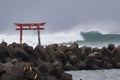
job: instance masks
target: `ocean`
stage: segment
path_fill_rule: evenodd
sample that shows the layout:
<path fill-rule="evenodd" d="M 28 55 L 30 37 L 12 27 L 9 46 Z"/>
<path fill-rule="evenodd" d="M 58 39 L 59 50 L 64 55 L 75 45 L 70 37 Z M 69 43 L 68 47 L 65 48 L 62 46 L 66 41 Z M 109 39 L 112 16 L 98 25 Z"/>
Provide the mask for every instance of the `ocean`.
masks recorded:
<path fill-rule="evenodd" d="M 104 46 L 107 47 L 109 43 L 110 44 L 115 44 L 115 46 L 118 46 L 120 43 L 120 34 L 103 34 L 97 31 L 92 31 L 88 32 L 83 32 L 80 34 L 83 38 L 83 40 L 80 40 L 74 41 L 78 43 L 79 47 L 84 46 L 96 47 L 100 48 Z M 73 71 L 67 71 L 65 72 L 69 73 L 73 75 L 73 80 L 81 80 L 79 79 L 86 80 L 120 80 L 120 69 L 105 69 L 103 70 L 89 70 Z M 71 43 L 71 42 L 69 43 L 65 43 L 66 45 L 70 45 Z"/>
<path fill-rule="evenodd" d="M 120 69 L 106 69 L 104 70 L 88 70 L 74 71 L 66 71 L 66 73 L 72 74 L 73 78 L 73 80 L 81 80 L 79 79 L 86 80 L 120 80 Z"/>
<path fill-rule="evenodd" d="M 74 42 L 78 43 L 79 47 L 84 46 L 88 46 L 93 48 L 97 47 L 100 48 L 104 46 L 107 47 L 109 43 L 110 44 L 115 44 L 115 46 L 118 46 L 120 43 L 120 34 L 108 34 L 110 33 L 104 34 L 98 31 L 82 32 L 80 32 L 79 30 L 75 32 L 71 31 L 65 32 L 54 34 L 42 34 L 41 37 L 41 41 L 42 45 L 47 46 L 45 45 L 58 43 L 60 45 L 64 45 L 69 46 Z M 69 73 L 73 75 L 73 80 L 81 80 L 79 79 L 86 80 L 120 80 L 120 69 L 110 69 L 108 70 L 89 70 L 73 71 L 67 71 L 65 72 Z M 38 44 L 37 41 L 37 36 L 33 35 L 26 35 L 24 36 L 23 37 L 23 42 L 25 42 L 34 47 Z M 16 42 L 19 43 L 19 36 L 17 35 L 8 36 L 6 35 L 0 35 L 0 40 L 3 41 L 3 40 L 7 42 L 8 43 Z"/>
<path fill-rule="evenodd" d="M 79 46 L 79 47 L 84 46 L 97 47 L 102 48 L 100 47 L 106 46 L 111 43 L 116 45 L 116 46 L 120 44 L 120 34 L 114 34 L 104 33 L 97 31 L 81 32 L 83 31 L 76 30 L 76 32 L 70 31 L 60 32 L 53 34 L 52 33 L 50 34 L 47 33 L 41 34 L 41 44 L 47 46 L 45 45 L 53 44 L 57 43 L 57 44 L 70 46 L 73 42 L 77 42 Z M 24 33 L 26 35 L 23 35 L 23 44 L 24 42 L 34 47 L 38 44 L 38 41 L 36 40 L 38 40 L 36 35 L 31 35 L 33 34 L 28 35 L 30 33 L 27 33 L 27 35 Z M 5 41 L 10 44 L 10 43 L 15 42 L 19 43 L 19 35 L 13 35 L 7 36 L 9 35 L 0 34 L 0 40 L 1 40 L 0 42 Z"/>
<path fill-rule="evenodd" d="M 80 36 L 84 39 L 80 40 L 75 40 L 77 41 L 63 43 L 63 44 L 68 45 L 70 45 L 74 42 L 78 43 L 79 47 L 83 46 L 96 47 L 100 48 L 104 46 L 107 47 L 109 43 L 110 44 L 115 44 L 117 47 L 120 43 L 120 34 L 102 34 L 101 32 L 97 31 L 92 31 L 88 32 L 80 32 Z"/>

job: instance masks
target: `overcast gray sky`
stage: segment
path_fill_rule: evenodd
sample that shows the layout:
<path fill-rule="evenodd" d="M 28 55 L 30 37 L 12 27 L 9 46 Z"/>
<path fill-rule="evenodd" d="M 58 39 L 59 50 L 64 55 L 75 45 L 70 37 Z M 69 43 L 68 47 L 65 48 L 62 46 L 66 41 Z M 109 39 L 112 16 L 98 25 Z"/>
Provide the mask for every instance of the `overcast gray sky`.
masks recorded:
<path fill-rule="evenodd" d="M 15 33 L 15 27 L 13 23 L 18 22 L 24 23 L 37 22 L 46 22 L 46 27 L 45 25 L 46 31 L 47 32 L 56 32 L 70 29 L 78 25 L 87 24 L 91 22 L 103 21 L 110 22 L 108 21 L 115 23 L 115 24 L 120 22 L 120 0 L 0 0 L 0 33 L 6 34 Z M 119 32 L 120 29 L 118 24 L 116 28 L 115 26 L 114 32 Z M 108 27 L 104 29 L 111 29 L 111 32 L 113 28 L 110 28 Z M 83 27 L 87 29 L 89 27 Z M 82 27 L 83 26 L 79 27 L 82 28 Z"/>

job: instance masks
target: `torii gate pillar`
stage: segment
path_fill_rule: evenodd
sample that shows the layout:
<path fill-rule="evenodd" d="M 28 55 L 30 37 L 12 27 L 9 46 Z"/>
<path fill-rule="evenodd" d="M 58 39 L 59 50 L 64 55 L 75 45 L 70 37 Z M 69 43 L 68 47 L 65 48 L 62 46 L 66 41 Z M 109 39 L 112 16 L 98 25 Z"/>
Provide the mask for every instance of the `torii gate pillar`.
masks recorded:
<path fill-rule="evenodd" d="M 15 23 L 16 26 L 20 28 L 16 28 L 16 30 L 20 30 L 20 44 L 22 44 L 22 34 L 23 34 L 22 30 L 37 30 L 38 34 L 38 44 L 41 45 L 40 36 L 40 30 L 44 30 L 45 29 L 40 27 L 43 26 L 47 23 L 27 23 L 23 24 L 19 23 Z"/>

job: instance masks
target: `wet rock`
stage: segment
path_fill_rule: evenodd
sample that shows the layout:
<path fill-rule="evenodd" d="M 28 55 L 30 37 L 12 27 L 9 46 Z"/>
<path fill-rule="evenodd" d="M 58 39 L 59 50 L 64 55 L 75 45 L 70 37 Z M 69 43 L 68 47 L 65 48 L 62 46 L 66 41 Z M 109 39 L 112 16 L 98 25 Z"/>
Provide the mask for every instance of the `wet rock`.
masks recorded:
<path fill-rule="evenodd" d="M 42 61 L 46 61 L 51 60 L 48 58 L 50 58 L 48 54 L 46 53 L 45 49 L 42 45 L 38 45 L 38 47 L 37 45 L 35 49 L 34 49 L 36 57 L 41 59 Z"/>
<path fill-rule="evenodd" d="M 84 61 L 87 57 L 88 55 L 92 53 L 92 51 L 90 47 L 89 47 L 83 46 L 85 47 L 81 47 L 80 50 L 81 54 L 80 59 Z"/>
<path fill-rule="evenodd" d="M 60 60 L 64 54 L 64 52 L 60 50 L 57 50 L 55 53 L 55 54 L 57 58 L 57 60 Z"/>
<path fill-rule="evenodd" d="M 22 49 L 16 47 L 14 50 L 15 52 L 15 57 L 21 59 L 23 61 L 28 61 L 30 58 L 31 57 L 27 54 L 29 53 L 27 53 Z"/>
<path fill-rule="evenodd" d="M 11 67 L 14 67 L 14 65 L 10 62 L 5 63 L 3 64 L 5 72 L 6 71 Z"/>
<path fill-rule="evenodd" d="M 67 73 L 63 73 L 60 79 L 61 80 L 73 80 L 72 77 L 72 75 Z"/>
<path fill-rule="evenodd" d="M 46 50 L 46 51 L 49 55 L 50 56 L 50 60 L 48 61 L 52 62 L 56 61 L 55 51 L 54 50 L 51 46 L 47 46 L 45 50 Z"/>
<path fill-rule="evenodd" d="M 44 63 L 40 65 L 38 69 L 41 75 L 42 74 L 49 74 L 53 69 L 53 68 L 52 64 L 48 63 Z"/>
<path fill-rule="evenodd" d="M 15 58 L 11 60 L 11 63 L 15 65 L 16 63 L 17 61 L 18 63 L 18 59 Z"/>
<path fill-rule="evenodd" d="M 24 51 L 28 53 L 31 57 L 31 58 L 34 57 L 33 49 L 34 48 L 25 43 L 23 43 L 22 48 Z"/>
<path fill-rule="evenodd" d="M 69 62 L 71 61 L 67 61 L 64 66 L 64 70 L 75 70 L 75 67 Z"/>
<path fill-rule="evenodd" d="M 85 62 L 81 61 L 78 65 L 78 67 L 77 65 L 78 69 L 86 69 L 87 64 Z"/>
<path fill-rule="evenodd" d="M 54 76 L 48 75 L 46 76 L 46 80 L 57 80 Z"/>
<path fill-rule="evenodd" d="M 117 47 L 113 49 L 112 52 L 114 55 L 115 56 L 119 57 L 120 59 L 120 47 Z"/>
<path fill-rule="evenodd" d="M 11 58 L 15 58 L 15 52 L 13 47 L 11 46 L 7 46 L 6 48 L 8 53 Z"/>
<path fill-rule="evenodd" d="M 68 51 L 66 54 L 68 58 L 72 65 L 76 64 L 76 63 L 78 59 L 76 55 L 75 54 L 74 55 L 72 51 Z"/>
<path fill-rule="evenodd" d="M 94 48 L 93 47 L 92 52 L 100 52 L 100 48 L 99 50 L 96 46 L 96 48 Z"/>
<path fill-rule="evenodd" d="M 105 47 L 104 46 L 101 50 L 101 53 L 103 53 L 103 56 L 109 58 L 107 59 L 111 59 L 113 57 L 113 53 L 108 49 Z"/>
<path fill-rule="evenodd" d="M 117 62 L 120 62 L 120 58 L 117 56 L 113 57 L 110 61 L 114 66 Z"/>
<path fill-rule="evenodd" d="M 102 68 L 97 65 L 95 63 L 93 66 L 92 64 L 92 69 L 95 70 L 101 69 Z"/>
<path fill-rule="evenodd" d="M 18 47 L 20 47 L 20 44 L 14 42 L 8 46 L 12 46 L 13 48 Z"/>
<path fill-rule="evenodd" d="M 103 65 L 103 69 L 109 69 L 113 68 L 113 65 L 110 63 L 106 61 L 105 61 Z"/>
<path fill-rule="evenodd" d="M 88 60 L 92 60 L 102 57 L 102 53 L 98 52 L 94 52 L 90 54 L 89 54 L 86 59 Z"/>
<path fill-rule="evenodd" d="M 116 68 L 120 68 L 120 62 L 117 62 L 116 64 Z"/>
<path fill-rule="evenodd" d="M 5 43 L 1 43 L 0 46 L 0 62 L 6 63 L 4 62 L 6 62 L 8 57 L 9 57 L 9 54 L 7 52 Z"/>
<path fill-rule="evenodd" d="M 49 74 L 56 77 L 58 79 L 61 77 L 64 72 L 63 68 L 60 66 L 58 66 L 54 68 Z"/>
<path fill-rule="evenodd" d="M 39 65 L 43 64 L 42 60 L 39 58 L 34 61 L 34 62 L 36 66 L 41 66 Z"/>
<path fill-rule="evenodd" d="M 74 42 L 75 43 L 71 44 L 70 49 L 74 55 L 75 54 L 79 59 L 81 55 L 79 48 L 78 49 L 78 44 Z"/>
<path fill-rule="evenodd" d="M 4 71 L 4 67 L 2 63 L 0 63 L 0 75 L 4 73 L 5 69 Z"/>
<path fill-rule="evenodd" d="M 109 44 L 108 47 L 108 48 L 111 52 L 115 47 L 115 45 L 113 44 Z"/>
<path fill-rule="evenodd" d="M 49 45 L 55 50 L 53 51 L 57 51 L 58 47 L 58 44 L 53 44 Z"/>
<path fill-rule="evenodd" d="M 0 80 L 13 80 L 11 75 L 7 74 L 2 74 Z"/>
<path fill-rule="evenodd" d="M 0 43 L 0 46 L 5 47 L 7 46 L 7 43 L 3 41 Z"/>
<path fill-rule="evenodd" d="M 61 45 L 56 49 L 62 51 L 63 53 L 67 53 L 69 50 L 69 48 L 67 46 Z"/>

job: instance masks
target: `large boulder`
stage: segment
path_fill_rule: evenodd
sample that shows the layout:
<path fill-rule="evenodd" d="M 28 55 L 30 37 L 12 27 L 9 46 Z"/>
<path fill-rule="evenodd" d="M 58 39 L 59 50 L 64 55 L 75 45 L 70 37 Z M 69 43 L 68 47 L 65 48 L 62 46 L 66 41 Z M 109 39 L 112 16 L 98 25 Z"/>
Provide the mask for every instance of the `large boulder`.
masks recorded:
<path fill-rule="evenodd" d="M 106 57 L 110 60 L 114 55 L 112 51 L 110 50 L 109 49 L 111 48 L 107 49 L 109 48 L 104 47 L 101 49 L 101 53 L 103 53 L 103 57 Z"/>
<path fill-rule="evenodd" d="M 117 62 L 115 66 L 116 68 L 120 68 L 120 62 Z"/>
<path fill-rule="evenodd" d="M 7 43 L 3 42 L 0 44 L 0 62 L 1 62 L 5 63 L 7 58 L 9 57 L 9 55 L 6 48 L 7 47 Z"/>
<path fill-rule="evenodd" d="M 114 55 L 115 56 L 119 57 L 120 59 L 120 47 L 119 46 L 115 48 L 112 50 L 112 52 Z"/>
<path fill-rule="evenodd" d="M 100 49 L 96 47 L 94 48 L 92 48 L 92 52 L 100 52 Z"/>
<path fill-rule="evenodd" d="M 4 74 L 5 69 L 4 71 L 4 67 L 2 63 L 0 63 L 0 76 L 3 72 Z"/>
<path fill-rule="evenodd" d="M 107 48 L 111 51 L 115 48 L 115 45 L 113 44 L 109 44 Z"/>
<path fill-rule="evenodd" d="M 44 63 L 40 65 L 39 64 L 38 69 L 41 75 L 44 74 L 49 74 L 53 69 L 53 68 L 52 64 L 48 63 Z"/>
<path fill-rule="evenodd" d="M 0 46 L 5 47 L 7 46 L 7 43 L 3 41 L 0 43 Z"/>
<path fill-rule="evenodd" d="M 59 45 L 61 46 L 57 47 L 57 50 L 59 50 L 63 52 L 63 53 L 67 53 L 69 50 L 69 48 L 68 47 L 64 45 Z"/>
<path fill-rule="evenodd" d="M 102 68 L 105 69 L 109 69 L 113 68 L 113 65 L 110 63 L 106 61 L 105 61 Z"/>
<path fill-rule="evenodd" d="M 63 73 L 60 79 L 61 80 L 73 80 L 72 77 L 72 75 L 67 73 Z"/>
<path fill-rule="evenodd" d="M 78 60 L 77 56 L 71 51 L 68 51 L 66 54 L 68 58 L 72 65 L 76 64 L 76 63 Z"/>
<path fill-rule="evenodd" d="M 25 43 L 23 43 L 22 48 L 22 49 L 26 52 L 32 57 L 34 57 L 33 49 L 34 48 Z"/>
<path fill-rule="evenodd" d="M 64 66 L 64 70 L 68 70 L 66 71 L 71 70 L 75 70 L 75 66 L 74 66 L 69 62 L 71 61 L 67 61 Z"/>
<path fill-rule="evenodd" d="M 52 62 L 56 61 L 56 57 L 54 49 L 49 45 L 49 47 L 48 45 L 45 49 L 47 54 L 48 52 L 48 54 L 50 58 L 50 60 L 48 61 Z"/>
<path fill-rule="evenodd" d="M 17 47 L 15 48 L 14 49 L 15 53 L 15 57 L 22 60 L 22 61 L 26 61 L 30 60 L 30 55 L 29 57 L 28 53 L 27 53 L 22 49 Z"/>
<path fill-rule="evenodd" d="M 49 74 L 56 77 L 58 79 L 61 77 L 64 72 L 63 68 L 60 66 L 58 66 L 54 68 L 53 69 Z"/>
<path fill-rule="evenodd" d="M 47 61 L 51 59 L 48 58 L 50 58 L 48 54 L 45 50 L 45 49 L 42 45 L 38 45 L 37 47 L 36 45 L 36 49 L 35 47 L 34 52 L 37 58 L 39 58 L 43 61 Z"/>
<path fill-rule="evenodd" d="M 95 59 L 100 58 L 102 57 L 102 53 L 98 52 L 94 52 L 90 54 L 89 54 L 86 59 L 90 61 Z"/>
<path fill-rule="evenodd" d="M 8 53 L 11 58 L 15 58 L 15 52 L 13 47 L 9 45 L 9 46 L 6 47 Z"/>
<path fill-rule="evenodd" d="M 77 66 L 79 70 L 86 69 L 87 64 L 83 61 L 81 61 L 75 66 Z"/>
<path fill-rule="evenodd" d="M 74 55 L 76 55 L 79 59 L 81 55 L 81 54 L 77 43 L 75 41 L 72 45 L 71 43 L 70 49 Z"/>
<path fill-rule="evenodd" d="M 80 48 L 80 50 L 81 54 L 80 59 L 84 61 L 87 57 L 88 55 L 92 53 L 92 49 L 89 47 L 84 46 Z"/>
<path fill-rule="evenodd" d="M 53 51 L 57 51 L 58 47 L 58 44 L 50 44 L 52 45 L 48 45 L 50 46 L 55 50 Z"/>

